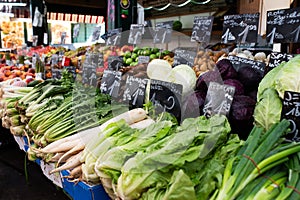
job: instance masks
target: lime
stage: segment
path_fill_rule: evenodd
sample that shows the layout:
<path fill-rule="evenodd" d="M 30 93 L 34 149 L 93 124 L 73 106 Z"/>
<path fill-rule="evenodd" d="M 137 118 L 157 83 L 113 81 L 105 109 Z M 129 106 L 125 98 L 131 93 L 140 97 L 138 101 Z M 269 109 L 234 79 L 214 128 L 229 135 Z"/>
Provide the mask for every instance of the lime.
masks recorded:
<path fill-rule="evenodd" d="M 134 53 L 139 53 L 137 52 L 141 49 L 139 47 L 135 47 L 133 50 Z"/>
<path fill-rule="evenodd" d="M 151 54 L 150 57 L 151 60 L 156 58 L 157 57 L 156 54 Z"/>
<path fill-rule="evenodd" d="M 144 56 L 149 56 L 151 52 L 149 51 L 151 50 L 144 50 L 143 53 Z"/>
<path fill-rule="evenodd" d="M 138 54 L 136 53 L 132 53 L 131 56 L 131 57 L 134 61 L 138 56 Z"/>
<path fill-rule="evenodd" d="M 124 56 L 123 57 L 123 63 L 126 63 L 127 58 Z"/>
<path fill-rule="evenodd" d="M 153 48 L 152 51 L 153 54 L 155 54 L 159 52 L 159 48 Z"/>
<path fill-rule="evenodd" d="M 157 52 L 156 55 L 157 58 L 159 58 L 163 55 L 162 54 L 161 52 Z"/>
<path fill-rule="evenodd" d="M 135 62 L 138 62 L 139 58 L 138 60 L 138 57 L 136 57 Z"/>
<path fill-rule="evenodd" d="M 127 58 L 130 58 L 131 56 L 131 52 L 130 51 L 126 51 L 123 56 Z"/>
<path fill-rule="evenodd" d="M 133 59 L 131 58 L 127 58 L 125 62 L 128 66 L 129 65 L 133 62 Z"/>

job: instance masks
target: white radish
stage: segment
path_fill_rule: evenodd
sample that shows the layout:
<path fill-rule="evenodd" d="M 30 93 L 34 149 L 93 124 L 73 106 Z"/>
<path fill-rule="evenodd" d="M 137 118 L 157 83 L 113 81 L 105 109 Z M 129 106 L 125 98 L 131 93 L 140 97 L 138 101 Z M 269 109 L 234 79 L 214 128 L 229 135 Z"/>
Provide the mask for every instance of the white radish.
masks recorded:
<path fill-rule="evenodd" d="M 60 144 L 57 146 L 50 149 L 48 147 L 45 151 L 45 149 L 47 146 L 44 148 L 39 150 L 40 152 L 45 153 L 55 153 L 68 151 L 73 148 L 79 143 L 80 143 L 80 139 L 75 139 L 77 140 L 70 141 Z"/>
<path fill-rule="evenodd" d="M 81 153 L 81 152 L 72 157 L 72 159 L 68 159 L 66 163 L 61 166 L 56 168 L 51 171 L 50 170 L 50 174 L 52 174 L 60 171 L 74 168 L 80 165 L 81 165 L 80 159 Z"/>
<path fill-rule="evenodd" d="M 135 124 L 130 125 L 131 128 L 142 129 L 143 129 L 149 126 L 154 123 L 156 122 L 152 119 L 150 118 L 147 119 L 143 120 L 139 122 L 133 123 Z"/>
<path fill-rule="evenodd" d="M 64 154 L 57 162 L 57 165 L 59 165 L 59 163 L 60 163 L 66 158 L 71 155 L 75 154 L 83 150 L 85 146 L 84 144 L 80 142 L 81 143 L 79 143 L 71 149 Z"/>
<path fill-rule="evenodd" d="M 47 162 L 56 162 L 66 153 L 64 152 L 59 152 L 61 153 L 57 153 Z"/>

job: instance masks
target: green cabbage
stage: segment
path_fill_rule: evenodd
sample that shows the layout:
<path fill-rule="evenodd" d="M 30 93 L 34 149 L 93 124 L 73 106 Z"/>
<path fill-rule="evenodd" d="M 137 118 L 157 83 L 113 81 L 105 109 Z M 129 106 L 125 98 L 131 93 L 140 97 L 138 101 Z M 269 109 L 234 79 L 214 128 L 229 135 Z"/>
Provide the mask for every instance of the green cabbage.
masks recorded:
<path fill-rule="evenodd" d="M 287 91 L 300 92 L 300 80 L 299 76 L 300 72 L 300 55 L 297 55 L 289 61 L 281 63 L 280 65 L 268 72 L 259 84 L 257 96 L 258 102 L 255 108 L 254 114 L 255 124 L 264 128 L 268 129 L 275 123 L 279 122 L 281 117 L 282 105 L 282 100 L 284 96 L 284 92 Z"/>
<path fill-rule="evenodd" d="M 282 103 L 276 90 L 272 88 L 267 88 L 261 95 L 261 99 L 258 101 L 254 111 L 254 119 L 257 126 L 260 126 L 268 130 L 271 126 L 280 121 L 282 108 Z"/>
<path fill-rule="evenodd" d="M 258 90 L 258 100 L 260 100 L 261 96 L 265 89 L 270 88 L 274 88 L 278 92 L 280 97 L 283 98 L 284 94 L 285 91 L 289 91 L 300 92 L 300 80 L 299 76 L 300 72 L 300 55 L 298 55 L 293 58 L 290 61 L 281 63 L 280 65 L 273 69 L 268 73 L 266 75 L 262 80 L 259 85 Z"/>

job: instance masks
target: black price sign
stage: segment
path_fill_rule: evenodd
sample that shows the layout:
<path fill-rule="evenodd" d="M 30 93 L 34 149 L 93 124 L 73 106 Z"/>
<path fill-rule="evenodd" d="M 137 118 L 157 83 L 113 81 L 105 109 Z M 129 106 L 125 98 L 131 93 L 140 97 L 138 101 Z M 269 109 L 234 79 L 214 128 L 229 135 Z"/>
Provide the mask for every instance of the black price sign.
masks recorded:
<path fill-rule="evenodd" d="M 60 69 L 53 69 L 53 67 L 51 71 L 52 77 L 52 79 L 61 79 L 62 75 L 62 70 Z"/>
<path fill-rule="evenodd" d="M 128 43 L 133 44 L 140 44 L 142 40 L 143 31 L 144 27 L 143 24 L 131 24 L 130 28 L 130 32 L 128 40 Z"/>
<path fill-rule="evenodd" d="M 300 93 L 289 91 L 285 91 L 284 95 L 282 111 L 281 115 L 281 119 L 286 119 L 290 121 L 290 129 L 291 131 L 286 135 L 286 139 L 293 141 L 299 142 L 300 140 L 300 138 L 298 134 L 299 133 L 300 123 L 300 113 L 299 109 L 300 105 Z"/>
<path fill-rule="evenodd" d="M 182 93 L 182 85 L 173 83 L 150 79 L 150 100 L 153 104 L 155 107 L 157 113 L 165 112 L 165 111 L 170 113 L 172 114 L 180 121 L 181 117 L 181 113 Z"/>
<path fill-rule="evenodd" d="M 210 41 L 211 34 L 214 17 L 212 16 L 202 16 L 204 17 L 195 16 L 194 19 L 192 32 L 191 41 L 194 42 L 194 41 L 204 43 L 209 43 Z"/>
<path fill-rule="evenodd" d="M 233 98 L 235 91 L 235 87 L 215 82 L 210 82 L 209 85 L 205 102 L 203 110 L 204 114 L 209 117 L 216 114 L 228 116 L 233 99 Z"/>
<path fill-rule="evenodd" d="M 103 53 L 99 53 L 98 56 L 98 67 L 103 67 L 104 66 L 104 62 Z"/>
<path fill-rule="evenodd" d="M 148 81 L 147 79 L 143 79 L 138 77 L 131 76 L 127 76 L 124 94 L 123 95 L 123 101 L 128 102 L 132 105 L 134 106 L 141 107 L 143 106 L 145 97 L 145 92 Z"/>
<path fill-rule="evenodd" d="M 101 30 L 101 26 L 100 25 L 96 25 L 98 26 L 94 27 L 92 35 L 92 42 L 98 41 L 100 38 Z"/>
<path fill-rule="evenodd" d="M 188 48 L 178 47 L 180 48 L 175 49 L 174 54 L 174 61 L 173 65 L 176 66 L 182 64 L 186 64 L 193 68 L 194 64 L 194 60 L 197 54 L 196 51 L 193 51 Z"/>
<path fill-rule="evenodd" d="M 150 57 L 148 56 L 139 56 L 138 59 L 138 64 L 148 64 L 150 60 Z"/>
<path fill-rule="evenodd" d="M 275 42 L 276 43 L 287 43 L 292 42 L 296 43 L 300 42 L 299 33 L 300 35 L 300 8 L 298 7 L 299 8 L 286 9 L 270 11 L 267 12 L 267 42 L 271 44 Z"/>
<path fill-rule="evenodd" d="M 265 72 L 266 64 L 263 62 L 261 62 L 245 58 L 243 58 L 236 56 L 228 56 L 228 58 L 231 62 L 233 66 L 236 70 L 237 71 L 241 68 L 248 66 L 249 66 L 257 71 L 263 78 Z"/>
<path fill-rule="evenodd" d="M 157 23 L 155 26 L 155 32 L 153 42 L 155 44 L 160 44 L 167 43 L 171 42 L 172 37 L 173 21 L 167 21 L 169 22 L 165 22 Z"/>
<path fill-rule="evenodd" d="M 232 42 L 241 43 L 253 43 L 257 42 L 258 30 L 259 17 L 259 13 L 255 13 L 257 14 L 250 14 L 232 15 L 228 15 L 224 16 L 222 40 L 223 43 L 234 43 Z"/>
<path fill-rule="evenodd" d="M 272 52 L 270 55 L 270 57 L 268 65 L 268 71 L 269 71 L 281 64 L 283 62 L 288 62 L 292 57 L 293 59 L 293 55 L 289 54 L 276 52 Z"/>
<path fill-rule="evenodd" d="M 91 65 L 87 65 L 86 63 L 83 67 L 82 81 L 85 85 L 86 84 L 93 86 L 96 86 L 97 84 L 96 67 L 97 66 Z"/>
<path fill-rule="evenodd" d="M 120 56 L 109 56 L 108 59 L 108 67 L 111 71 L 112 70 L 118 71 L 123 65 L 123 58 Z"/>
<path fill-rule="evenodd" d="M 105 70 L 104 71 L 103 76 L 101 82 L 100 89 L 102 93 L 108 94 L 113 97 L 117 98 L 118 96 L 120 85 L 122 73 L 117 71 Z"/>
<path fill-rule="evenodd" d="M 121 35 L 122 29 L 120 28 L 116 29 L 114 29 L 107 32 L 107 36 L 106 45 L 111 45 L 115 46 L 120 44 L 121 39 Z"/>

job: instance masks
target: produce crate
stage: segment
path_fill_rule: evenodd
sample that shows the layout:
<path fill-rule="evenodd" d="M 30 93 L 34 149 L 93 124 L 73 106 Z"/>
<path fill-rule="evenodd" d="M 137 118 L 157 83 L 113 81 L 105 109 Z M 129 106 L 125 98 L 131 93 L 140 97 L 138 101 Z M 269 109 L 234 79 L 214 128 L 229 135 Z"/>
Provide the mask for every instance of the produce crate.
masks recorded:
<path fill-rule="evenodd" d="M 109 196 L 107 194 L 104 189 L 102 185 L 94 185 L 92 186 L 85 183 L 81 181 L 77 183 L 73 183 L 68 181 L 66 178 L 62 178 L 62 182 L 63 188 L 73 199 L 74 200 L 92 200 L 97 199 L 106 200 L 110 200 Z M 69 175 L 69 172 L 65 170 L 61 172 L 62 177 Z"/>

